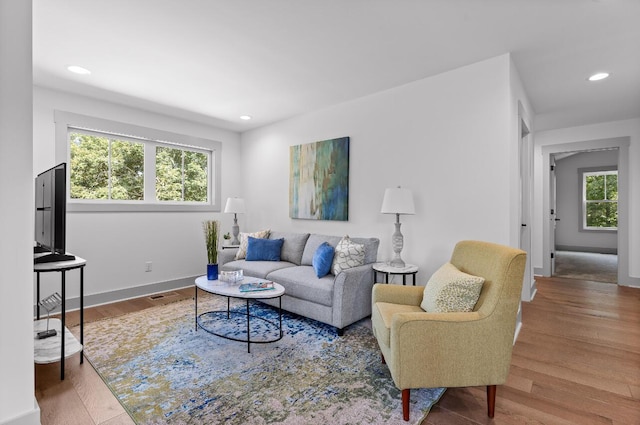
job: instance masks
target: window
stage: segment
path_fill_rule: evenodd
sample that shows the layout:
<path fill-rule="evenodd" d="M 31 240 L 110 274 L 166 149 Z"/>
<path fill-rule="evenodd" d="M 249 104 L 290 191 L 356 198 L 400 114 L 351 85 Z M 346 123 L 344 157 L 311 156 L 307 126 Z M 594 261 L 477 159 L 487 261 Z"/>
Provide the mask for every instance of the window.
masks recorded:
<path fill-rule="evenodd" d="M 140 142 L 135 142 L 86 133 L 79 130 L 69 132 L 70 164 L 69 168 L 70 182 L 70 200 L 99 200 L 144 201 L 144 144 Z"/>
<path fill-rule="evenodd" d="M 616 230 L 618 226 L 618 174 L 617 170 L 612 170 L 606 171 L 591 171 L 582 173 L 582 207 L 583 230 Z"/>
<path fill-rule="evenodd" d="M 156 198 L 161 201 L 207 202 L 207 183 L 208 157 L 205 153 L 176 148 L 157 146 L 155 155 L 156 171 L 156 183 L 155 188 Z"/>
<path fill-rule="evenodd" d="M 220 193 L 219 186 L 219 176 L 221 143 L 213 141 L 89 117 L 56 111 L 56 141 L 58 149 L 63 134 L 66 159 L 62 160 L 69 163 L 68 211 L 173 211 L 198 210 L 219 211 L 220 207 L 216 194 Z"/>

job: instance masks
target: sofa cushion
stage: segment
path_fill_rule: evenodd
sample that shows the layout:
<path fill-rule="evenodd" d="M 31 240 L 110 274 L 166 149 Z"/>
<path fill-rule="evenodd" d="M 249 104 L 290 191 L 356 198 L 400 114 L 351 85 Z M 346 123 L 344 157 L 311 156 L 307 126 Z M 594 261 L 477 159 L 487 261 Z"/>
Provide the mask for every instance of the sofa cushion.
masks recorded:
<path fill-rule="evenodd" d="M 468 312 L 472 311 L 480 295 L 485 278 L 474 276 L 460 271 L 452 264 L 447 262 L 432 275 L 425 287 L 421 304 L 421 308 L 428 312 Z"/>
<path fill-rule="evenodd" d="M 285 239 L 272 239 L 254 238 L 250 236 L 248 238 L 248 242 L 246 258 L 247 261 L 281 261 L 281 252 L 284 240 Z"/>
<path fill-rule="evenodd" d="M 335 247 L 342 237 L 336 236 L 329 236 L 325 235 L 311 234 L 308 239 L 304 249 L 303 255 L 301 261 L 301 265 L 306 265 L 311 266 L 313 261 L 313 257 L 318 248 L 322 243 L 326 242 L 330 245 L 335 248 Z"/>
<path fill-rule="evenodd" d="M 365 252 L 365 248 L 363 244 L 358 244 L 352 241 L 348 235 L 339 241 L 336 247 L 332 265 L 331 268 L 333 274 L 337 276 L 341 271 L 350 268 L 359 266 L 364 264 Z"/>
<path fill-rule="evenodd" d="M 377 262 L 377 255 L 379 243 L 379 239 L 375 238 L 362 238 L 354 237 L 350 239 L 356 243 L 364 245 L 365 249 L 365 253 L 364 264 L 368 264 Z"/>
<path fill-rule="evenodd" d="M 309 237 L 309 233 L 295 233 L 272 231 L 269 237 L 271 239 L 275 239 L 284 238 L 284 241 L 281 252 L 281 260 L 293 263 L 300 266 L 305 246 Z"/>
<path fill-rule="evenodd" d="M 340 240 L 343 239 L 339 236 L 332 236 L 315 234 L 311 234 L 308 239 L 304 251 L 301 262 L 301 265 L 312 265 L 313 257 L 319 245 L 326 242 L 335 248 Z M 365 245 L 365 253 L 364 264 L 375 263 L 377 260 L 377 254 L 379 243 L 379 239 L 375 238 L 362 238 L 354 237 L 350 239 L 356 243 Z"/>
<path fill-rule="evenodd" d="M 321 278 L 317 277 L 313 266 L 297 266 L 274 271 L 268 274 L 268 279 L 280 284 L 285 287 L 285 294 L 293 297 L 306 300 L 327 306 L 332 306 L 333 300 L 334 276 L 329 274 Z"/>
<path fill-rule="evenodd" d="M 219 269 L 223 271 L 228 271 L 243 270 L 243 275 L 246 276 L 261 278 L 266 279 L 268 274 L 274 271 L 286 268 L 290 268 L 296 266 L 293 264 L 288 262 L 278 261 L 280 262 L 268 261 L 248 261 L 244 260 L 237 260 L 226 263 Z"/>
<path fill-rule="evenodd" d="M 248 233 L 240 232 L 240 245 L 236 253 L 235 259 L 237 260 L 245 258 L 248 245 L 248 237 L 250 236 L 256 238 L 268 238 L 270 233 L 269 229 L 265 230 L 252 233 Z"/>
<path fill-rule="evenodd" d="M 318 248 L 315 253 L 312 261 L 312 265 L 315 271 L 318 278 L 320 278 L 330 273 L 335 251 L 333 247 L 326 242 L 323 242 Z"/>

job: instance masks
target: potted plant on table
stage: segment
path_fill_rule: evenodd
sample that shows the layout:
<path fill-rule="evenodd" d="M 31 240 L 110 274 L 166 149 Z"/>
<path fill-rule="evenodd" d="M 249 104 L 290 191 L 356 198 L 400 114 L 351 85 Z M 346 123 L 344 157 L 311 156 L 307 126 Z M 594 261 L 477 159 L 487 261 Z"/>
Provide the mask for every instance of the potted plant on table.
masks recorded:
<path fill-rule="evenodd" d="M 218 280 L 218 262 L 217 264 L 218 253 L 219 222 L 215 220 L 208 220 L 203 222 L 203 227 L 207 252 L 207 258 L 208 262 L 207 267 L 207 280 Z"/>
<path fill-rule="evenodd" d="M 224 246 L 228 246 L 231 245 L 231 236 L 229 232 L 228 232 L 223 235 L 223 242 Z"/>

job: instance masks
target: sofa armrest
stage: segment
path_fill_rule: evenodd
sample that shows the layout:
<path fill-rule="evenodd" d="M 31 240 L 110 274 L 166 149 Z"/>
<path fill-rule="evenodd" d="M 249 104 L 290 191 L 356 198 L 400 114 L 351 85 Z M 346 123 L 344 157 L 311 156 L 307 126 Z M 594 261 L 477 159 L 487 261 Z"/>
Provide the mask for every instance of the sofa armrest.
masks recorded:
<path fill-rule="evenodd" d="M 218 262 L 219 266 L 222 266 L 227 263 L 235 260 L 235 256 L 238 250 L 237 248 L 233 249 L 225 249 L 218 251 Z"/>
<path fill-rule="evenodd" d="M 373 284 L 373 273 L 372 264 L 365 264 L 365 265 L 354 267 L 341 271 L 335 278 L 334 283 L 333 306 L 333 321 L 336 327 L 342 328 L 354 322 L 371 314 L 371 292 Z"/>
<path fill-rule="evenodd" d="M 378 283 L 373 286 L 372 297 L 372 303 L 381 302 L 418 306 L 421 304 L 423 298 L 424 286 L 401 286 L 389 284 L 382 284 Z"/>

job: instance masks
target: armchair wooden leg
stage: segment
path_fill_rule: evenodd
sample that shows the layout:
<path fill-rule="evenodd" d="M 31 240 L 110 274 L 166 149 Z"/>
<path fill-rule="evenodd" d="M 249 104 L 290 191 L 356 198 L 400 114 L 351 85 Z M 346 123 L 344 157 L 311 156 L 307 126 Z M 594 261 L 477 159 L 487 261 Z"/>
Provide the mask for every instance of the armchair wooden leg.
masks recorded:
<path fill-rule="evenodd" d="M 410 413 L 409 409 L 410 395 L 410 389 L 403 389 L 402 392 L 402 401 L 403 417 L 404 421 L 409 421 Z"/>
<path fill-rule="evenodd" d="M 381 352 L 381 358 L 382 364 L 386 364 L 386 361 L 383 354 Z"/>
<path fill-rule="evenodd" d="M 496 389 L 496 385 L 488 385 L 487 388 L 487 397 L 488 415 L 490 418 L 494 418 L 495 409 Z"/>

